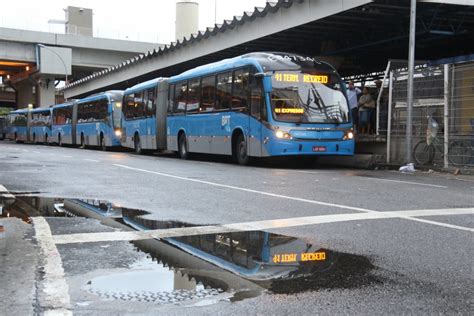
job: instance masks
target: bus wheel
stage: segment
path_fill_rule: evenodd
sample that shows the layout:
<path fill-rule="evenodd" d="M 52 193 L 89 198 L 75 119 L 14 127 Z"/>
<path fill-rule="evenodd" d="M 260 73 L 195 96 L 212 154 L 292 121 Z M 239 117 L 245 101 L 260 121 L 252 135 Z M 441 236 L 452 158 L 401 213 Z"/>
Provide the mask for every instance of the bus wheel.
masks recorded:
<path fill-rule="evenodd" d="M 63 146 L 61 134 L 59 134 L 58 137 L 58 146 L 62 147 Z"/>
<path fill-rule="evenodd" d="M 237 162 L 241 165 L 247 165 L 249 162 L 249 158 L 247 152 L 247 144 L 243 134 L 239 134 L 235 143 L 234 154 Z"/>
<path fill-rule="evenodd" d="M 180 134 L 178 142 L 178 150 L 179 156 L 181 159 L 185 159 L 185 160 L 189 158 L 189 154 L 187 142 L 185 133 L 184 132 Z"/>
<path fill-rule="evenodd" d="M 48 134 L 45 134 L 44 139 L 44 144 L 48 144 Z"/>
<path fill-rule="evenodd" d="M 84 136 L 81 132 L 81 136 L 80 147 L 81 149 L 85 149 L 85 141 Z"/>
<path fill-rule="evenodd" d="M 19 143 L 18 136 L 17 138 L 17 134 L 15 131 L 14 137 L 14 141 L 17 143 Z"/>
<path fill-rule="evenodd" d="M 36 135 L 34 132 L 33 137 L 33 141 L 32 139 L 33 144 L 37 144 L 36 139 Z"/>
<path fill-rule="evenodd" d="M 100 148 L 102 151 L 106 151 L 107 149 L 105 139 L 103 135 L 101 133 L 100 140 Z"/>
<path fill-rule="evenodd" d="M 142 154 L 142 150 L 140 138 L 138 134 L 136 134 L 134 138 L 134 149 L 136 154 Z"/>

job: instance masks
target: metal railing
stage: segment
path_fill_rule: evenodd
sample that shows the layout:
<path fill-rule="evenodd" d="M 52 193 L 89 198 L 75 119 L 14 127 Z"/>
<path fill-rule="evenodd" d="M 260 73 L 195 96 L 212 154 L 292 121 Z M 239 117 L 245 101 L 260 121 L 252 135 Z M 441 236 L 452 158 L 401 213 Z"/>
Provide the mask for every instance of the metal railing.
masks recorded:
<path fill-rule="evenodd" d="M 433 167 L 474 167 L 474 90 L 471 85 L 474 80 L 474 63 L 467 63 L 429 67 L 425 66 L 415 69 L 414 82 L 412 133 L 413 145 L 411 149 L 415 162 L 418 166 Z M 390 70 L 387 104 L 387 162 L 403 164 L 406 158 L 406 128 L 407 72 L 405 68 Z"/>

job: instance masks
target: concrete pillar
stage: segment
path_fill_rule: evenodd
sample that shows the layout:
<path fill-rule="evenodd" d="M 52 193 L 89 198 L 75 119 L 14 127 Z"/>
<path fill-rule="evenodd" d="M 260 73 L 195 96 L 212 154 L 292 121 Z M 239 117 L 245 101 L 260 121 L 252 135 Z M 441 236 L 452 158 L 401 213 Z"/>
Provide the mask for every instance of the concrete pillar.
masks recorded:
<path fill-rule="evenodd" d="M 48 76 L 42 76 L 38 81 L 36 88 L 36 107 L 48 107 L 51 105 L 55 104 L 55 92 L 54 77 Z"/>
<path fill-rule="evenodd" d="M 14 86 L 17 90 L 17 96 L 16 105 L 18 109 L 24 108 L 28 107 L 28 104 L 34 104 L 35 100 L 33 92 L 33 88 L 34 86 L 32 81 L 30 80 L 25 80 L 20 82 L 19 82 Z"/>

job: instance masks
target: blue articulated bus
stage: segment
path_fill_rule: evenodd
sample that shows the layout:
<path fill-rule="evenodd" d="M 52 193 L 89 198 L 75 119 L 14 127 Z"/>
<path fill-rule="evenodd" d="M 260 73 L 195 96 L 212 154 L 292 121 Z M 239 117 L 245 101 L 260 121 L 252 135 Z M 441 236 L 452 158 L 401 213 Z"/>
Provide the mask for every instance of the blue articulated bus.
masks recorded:
<path fill-rule="evenodd" d="M 135 117 L 133 130 L 125 123 L 126 130 L 121 144 L 139 151 L 143 148 L 175 150 L 183 160 L 187 158 L 191 152 L 230 155 L 240 164 L 247 164 L 250 157 L 291 156 L 298 155 L 354 155 L 353 125 L 347 101 L 345 86 L 335 69 L 325 62 L 309 57 L 283 53 L 251 53 L 245 55 L 198 67 L 168 79 L 153 80 L 126 90 L 130 92 L 130 98 L 124 100 L 124 117 L 133 116 L 126 111 L 138 108 L 149 109 L 150 113 Z M 136 92 L 142 100 L 142 104 L 136 101 Z M 150 140 L 145 144 L 141 139 L 146 136 Z"/>
<path fill-rule="evenodd" d="M 52 134 L 51 128 L 52 124 L 52 108 L 37 108 L 30 111 L 29 120 L 29 132 L 29 140 L 34 143 L 38 143 L 38 142 L 46 144 L 48 143 Z"/>
<path fill-rule="evenodd" d="M 79 144 L 83 148 L 87 146 L 97 146 L 103 150 L 105 150 L 109 147 L 121 146 L 120 140 L 121 136 L 122 101 L 123 91 L 106 91 L 108 92 L 99 93 L 76 101 L 77 115 L 75 123 L 76 129 L 75 133 L 76 137 L 76 144 Z"/>
<path fill-rule="evenodd" d="M 87 146 L 97 146 L 105 151 L 109 147 L 120 146 L 122 112 L 121 107 L 123 93 L 120 91 L 109 91 L 97 94 L 82 99 L 67 103 L 53 106 L 53 115 L 52 136 L 54 141 L 61 146 L 65 144 L 74 145 L 80 145 L 83 149 Z"/>
<path fill-rule="evenodd" d="M 21 109 L 14 111 L 10 112 L 7 116 L 6 138 L 18 142 L 24 142 L 29 141 L 28 124 L 28 118 L 30 114 L 28 109 Z"/>

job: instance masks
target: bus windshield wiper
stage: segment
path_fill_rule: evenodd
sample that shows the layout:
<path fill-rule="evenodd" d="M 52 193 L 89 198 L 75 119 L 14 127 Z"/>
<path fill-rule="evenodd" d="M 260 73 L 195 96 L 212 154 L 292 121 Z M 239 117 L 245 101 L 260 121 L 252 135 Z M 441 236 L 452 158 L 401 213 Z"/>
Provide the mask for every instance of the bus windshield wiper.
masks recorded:
<path fill-rule="evenodd" d="M 317 102 L 318 107 L 317 109 L 322 112 L 323 112 L 327 119 L 333 122 L 334 123 L 338 124 L 340 123 L 337 117 L 334 117 L 330 115 L 329 114 L 327 111 L 327 105 L 325 104 L 323 99 L 317 90 L 314 84 L 315 83 L 311 83 L 312 88 L 311 89 L 311 93 L 312 91 L 314 97 L 318 100 L 318 104 Z"/>

